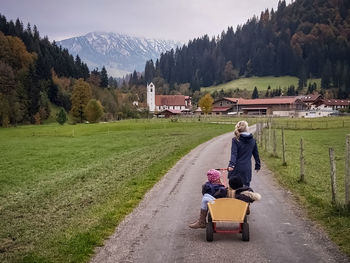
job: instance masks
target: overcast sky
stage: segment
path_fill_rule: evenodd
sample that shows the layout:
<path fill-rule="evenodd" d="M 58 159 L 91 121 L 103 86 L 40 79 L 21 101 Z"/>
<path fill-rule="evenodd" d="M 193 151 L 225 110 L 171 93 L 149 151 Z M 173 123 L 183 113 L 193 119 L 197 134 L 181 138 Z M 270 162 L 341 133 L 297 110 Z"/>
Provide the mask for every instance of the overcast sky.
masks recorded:
<path fill-rule="evenodd" d="M 191 39 L 207 34 L 211 37 L 218 35 L 229 26 L 236 28 L 237 25 L 242 24 L 255 15 L 259 15 L 265 9 L 277 8 L 278 0 L 159 0 L 1 0 L 0 13 L 8 19 L 15 20 L 18 16 L 25 25 L 29 22 L 32 26 L 36 24 L 41 36 L 48 36 L 50 40 L 59 40 L 82 35 L 94 31 L 100 31 L 122 33 L 150 38 L 170 39 L 185 42 Z M 290 4 L 290 0 L 285 1 Z"/>

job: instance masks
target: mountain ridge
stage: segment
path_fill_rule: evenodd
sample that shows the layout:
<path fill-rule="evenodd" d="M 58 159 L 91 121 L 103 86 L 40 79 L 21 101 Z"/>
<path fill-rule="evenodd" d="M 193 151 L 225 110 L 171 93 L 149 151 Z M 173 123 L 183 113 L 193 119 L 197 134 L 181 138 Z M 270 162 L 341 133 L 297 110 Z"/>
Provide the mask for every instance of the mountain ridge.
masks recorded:
<path fill-rule="evenodd" d="M 77 55 L 88 65 L 90 69 L 106 67 L 108 74 L 114 77 L 121 77 L 126 74 L 133 72 L 135 70 L 141 72 L 143 71 L 146 61 L 151 59 L 155 60 L 160 57 L 160 54 L 181 45 L 181 43 L 171 40 L 166 40 L 132 36 L 124 34 L 111 32 L 96 31 L 94 32 L 90 32 L 82 36 L 65 39 L 57 42 L 56 43 L 66 49 L 75 56 Z"/>

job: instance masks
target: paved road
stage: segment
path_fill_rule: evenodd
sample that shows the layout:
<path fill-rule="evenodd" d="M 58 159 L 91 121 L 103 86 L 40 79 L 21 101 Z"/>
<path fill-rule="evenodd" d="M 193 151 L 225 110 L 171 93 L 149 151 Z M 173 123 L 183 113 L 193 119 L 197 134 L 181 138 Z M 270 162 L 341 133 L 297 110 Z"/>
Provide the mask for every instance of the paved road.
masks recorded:
<path fill-rule="evenodd" d="M 251 207 L 251 214 L 248 219 L 250 226 L 250 242 L 243 242 L 240 235 L 214 234 L 214 241 L 210 243 L 205 241 L 205 229 L 194 230 L 189 228 L 188 224 L 197 218 L 200 209 L 201 191 L 201 185 L 206 179 L 206 171 L 211 168 L 226 167 L 228 162 L 232 134 L 225 134 L 199 146 L 176 164 L 152 190 L 148 192 L 141 204 L 119 226 L 114 234 L 106 241 L 104 246 L 96 249 L 96 254 L 91 263 L 120 262 L 239 262 L 350 262 L 348 258 L 341 254 L 337 249 L 318 228 L 305 218 L 304 212 L 296 206 L 291 194 L 279 187 L 268 170 L 263 163 L 260 173 L 253 175 L 252 188 L 262 195 L 262 200 L 254 203 Z"/>

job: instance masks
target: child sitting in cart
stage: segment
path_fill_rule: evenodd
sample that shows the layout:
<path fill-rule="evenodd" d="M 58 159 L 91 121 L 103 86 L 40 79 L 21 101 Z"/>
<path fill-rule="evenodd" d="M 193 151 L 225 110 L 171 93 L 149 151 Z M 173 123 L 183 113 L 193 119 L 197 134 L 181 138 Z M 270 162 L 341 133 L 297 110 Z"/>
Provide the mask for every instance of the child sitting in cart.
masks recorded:
<path fill-rule="evenodd" d="M 218 170 L 212 169 L 210 169 L 207 173 L 208 181 L 202 186 L 202 190 L 203 198 L 202 198 L 200 214 L 199 219 L 195 222 L 189 225 L 189 227 L 195 229 L 202 228 L 206 228 L 206 218 L 208 211 L 208 202 L 212 202 L 213 201 L 217 198 L 222 198 L 227 196 L 227 188 L 221 183 L 220 178 L 221 174 Z"/>
<path fill-rule="evenodd" d="M 257 193 L 254 192 L 252 188 L 243 185 L 241 178 L 237 176 L 234 176 L 229 179 L 229 185 L 234 191 L 235 189 L 235 198 L 243 201 L 248 203 L 252 203 L 253 202 L 261 199 L 261 195 Z"/>

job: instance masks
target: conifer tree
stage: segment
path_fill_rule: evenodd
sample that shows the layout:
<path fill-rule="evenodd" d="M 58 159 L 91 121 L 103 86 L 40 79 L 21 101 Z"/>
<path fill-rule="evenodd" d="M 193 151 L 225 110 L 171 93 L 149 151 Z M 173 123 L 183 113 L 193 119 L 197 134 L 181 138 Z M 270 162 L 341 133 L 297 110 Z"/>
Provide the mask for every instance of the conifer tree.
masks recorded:
<path fill-rule="evenodd" d="M 62 108 L 60 108 L 60 109 L 56 116 L 56 121 L 61 125 L 63 125 L 67 120 L 67 115 L 64 109 Z"/>
<path fill-rule="evenodd" d="M 100 75 L 100 86 L 104 88 L 108 87 L 108 77 L 107 72 L 104 66 L 103 65 Z"/>
<path fill-rule="evenodd" d="M 254 99 L 259 98 L 258 90 L 256 86 L 255 85 L 252 95 L 252 99 Z"/>
<path fill-rule="evenodd" d="M 9 122 L 10 124 L 11 115 L 13 115 L 14 107 L 13 102 L 14 102 L 16 98 L 15 87 L 15 79 L 14 74 L 12 68 L 8 65 L 0 61 L 0 124 L 4 127 L 8 127 Z"/>
<path fill-rule="evenodd" d="M 29 101 L 28 110 L 29 115 L 31 123 L 33 123 L 36 121 L 34 117 L 39 111 L 40 105 L 40 93 L 41 89 L 40 87 L 39 78 L 33 65 L 30 65 L 28 72 L 26 75 L 24 82 L 24 86 L 27 91 Z"/>

